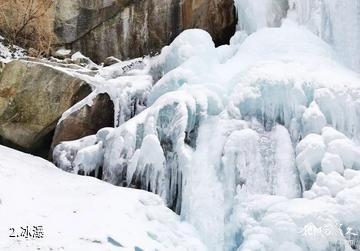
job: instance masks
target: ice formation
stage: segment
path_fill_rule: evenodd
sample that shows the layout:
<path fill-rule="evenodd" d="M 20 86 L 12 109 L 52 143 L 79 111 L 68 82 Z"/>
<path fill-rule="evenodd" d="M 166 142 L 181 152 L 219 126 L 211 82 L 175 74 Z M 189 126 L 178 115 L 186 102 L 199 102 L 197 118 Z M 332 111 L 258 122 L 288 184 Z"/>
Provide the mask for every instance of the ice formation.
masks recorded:
<path fill-rule="evenodd" d="M 356 0 L 291 0 L 289 3 L 291 9 L 290 16 L 294 16 L 296 21 L 305 26 L 333 46 L 333 47 L 338 54 L 339 59 L 352 69 L 360 72 L 360 54 L 359 56 L 360 45 L 358 42 L 360 38 L 360 19 L 359 15 L 360 9 L 360 2 Z M 298 13 L 295 16 L 292 12 Z"/>
<path fill-rule="evenodd" d="M 72 63 L 65 64 L 60 60 L 51 57 L 51 63 L 48 59 L 36 60 L 32 63 L 44 64 L 57 70 L 65 72 L 70 75 L 86 81 L 93 89 L 92 93 L 69 109 L 64 112 L 58 123 L 59 123 L 71 114 L 76 111 L 87 105 L 91 106 L 96 96 L 102 93 L 107 93 L 114 104 L 114 127 L 117 127 L 141 112 L 146 108 L 148 97 L 153 84 L 153 77 L 151 74 L 151 62 L 147 57 L 124 61 L 120 61 L 110 66 L 104 67 L 96 64 L 79 52 L 71 56 Z"/>
<path fill-rule="evenodd" d="M 236 4 L 239 15 L 238 30 L 229 44 L 215 48 L 210 36 L 202 30 L 188 30 L 179 35 L 172 44 L 162 50 L 161 54 L 147 60 L 145 69 L 133 74 L 136 79 L 152 76 L 145 84 L 133 90 L 146 90 L 142 110 L 118 121 L 117 128 L 104 128 L 95 135 L 80 140 L 59 144 L 54 151 L 54 161 L 61 169 L 79 173 L 101 172 L 104 180 L 117 185 L 144 189 L 159 194 L 169 206 L 197 229 L 209 250 L 351 250 L 347 228 L 360 229 L 359 209 L 360 183 L 360 102 L 360 77 L 355 71 L 360 69 L 357 64 L 360 48 L 350 42 L 358 35 L 359 7 L 355 0 L 312 1 L 238 0 Z M 109 81 L 126 77 L 117 64 L 109 68 L 103 68 L 101 78 Z M 126 87 L 120 85 L 116 93 L 123 93 Z M 309 228 L 327 230 L 308 233 Z M 120 108 L 128 107 L 126 101 Z"/>

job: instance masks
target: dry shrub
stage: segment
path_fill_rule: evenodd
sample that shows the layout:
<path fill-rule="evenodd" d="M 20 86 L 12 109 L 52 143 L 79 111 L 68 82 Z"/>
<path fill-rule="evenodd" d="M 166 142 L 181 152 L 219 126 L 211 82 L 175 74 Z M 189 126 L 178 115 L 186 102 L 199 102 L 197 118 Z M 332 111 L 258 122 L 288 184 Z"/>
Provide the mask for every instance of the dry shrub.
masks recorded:
<path fill-rule="evenodd" d="M 49 55 L 51 51 L 51 46 L 56 43 L 56 37 L 53 32 L 53 20 L 52 15 L 54 0 L 0 0 L 0 33 L 4 35 L 6 39 L 8 39 L 11 44 L 15 44 L 27 49 L 32 48 L 36 50 L 37 56 L 42 55 Z"/>

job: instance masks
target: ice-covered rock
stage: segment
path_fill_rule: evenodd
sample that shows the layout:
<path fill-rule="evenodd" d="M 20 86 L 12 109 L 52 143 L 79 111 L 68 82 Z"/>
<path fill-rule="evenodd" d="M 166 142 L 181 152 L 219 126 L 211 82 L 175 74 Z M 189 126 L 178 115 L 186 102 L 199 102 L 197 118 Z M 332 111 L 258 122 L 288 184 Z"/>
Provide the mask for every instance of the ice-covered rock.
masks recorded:
<path fill-rule="evenodd" d="M 119 63 L 122 61 L 113 56 L 109 56 L 111 57 L 107 57 L 106 60 L 105 58 L 103 64 L 106 68 L 106 66 L 110 66 L 114 64 Z"/>
<path fill-rule="evenodd" d="M 94 70 L 98 68 L 98 66 L 89 58 L 85 56 L 79 52 L 77 52 L 72 55 L 71 56 L 71 61 L 76 64 L 89 69 Z"/>
<path fill-rule="evenodd" d="M 136 59 L 117 63 L 107 67 L 96 65 L 97 70 L 88 69 L 90 66 L 95 64 L 91 62 L 83 67 L 67 68 L 63 65 L 53 66 L 47 62 L 43 62 L 44 66 L 54 67 L 55 69 L 80 79 L 90 84 L 93 90 L 89 95 L 69 108 L 63 113 L 57 124 L 52 144 L 52 150 L 59 142 L 78 139 L 81 137 L 96 133 L 100 129 L 104 127 L 117 127 L 145 109 L 149 93 L 153 83 L 153 78 L 149 75 L 150 67 L 148 58 Z M 75 55 L 75 58 L 83 59 L 85 57 L 81 54 Z"/>
<path fill-rule="evenodd" d="M 69 58 L 73 55 L 72 54 L 71 50 L 66 49 L 62 48 L 63 49 L 59 49 L 56 51 L 55 52 L 53 56 L 59 59 L 62 59 Z"/>
<path fill-rule="evenodd" d="M 105 127 L 114 127 L 114 105 L 112 101 L 107 93 L 101 93 L 93 97 L 92 104 L 87 104 L 79 109 L 72 112 L 58 123 L 55 129 L 54 135 L 52 139 L 51 147 L 50 152 L 57 145 L 61 142 L 74 140 L 90 135 L 96 134 L 98 130 L 99 130 Z"/>
<path fill-rule="evenodd" d="M 195 144 L 198 122 L 202 113 L 204 113 L 204 104 L 198 101 L 191 95 L 169 93 L 161 98 L 150 108 L 146 110 L 135 118 L 122 125 L 118 128 L 109 132 L 106 137 L 100 137 L 101 131 L 98 134 L 95 142 L 103 141 L 104 145 L 103 179 L 117 185 L 123 184 L 133 187 L 148 189 L 161 195 L 167 201 L 169 206 L 179 211 L 181 206 L 182 172 L 184 163 L 188 157 L 188 152 Z M 74 163 L 74 155 L 84 147 L 75 142 L 66 142 L 59 145 L 55 148 L 53 157 L 55 162 L 62 166 L 64 155 L 66 159 L 65 163 Z M 147 186 L 156 179 L 159 179 L 159 185 Z M 74 154 L 69 154 L 69 151 L 74 152 Z M 148 154 L 151 148 L 152 153 Z M 65 169 L 70 165 L 66 164 Z M 166 160 L 164 164 L 161 160 Z M 83 169 L 88 169 L 85 165 Z"/>
<path fill-rule="evenodd" d="M 45 65 L 39 62 L 23 60 L 14 60 L 6 65 L 0 79 L 0 143 L 19 148 L 28 152 L 35 153 L 46 157 L 51 143 L 52 133 L 58 120 L 66 110 L 70 108 L 79 101 L 86 97 L 91 91 L 91 86 L 81 79 L 70 75 L 65 72 L 55 69 L 50 65 Z"/>

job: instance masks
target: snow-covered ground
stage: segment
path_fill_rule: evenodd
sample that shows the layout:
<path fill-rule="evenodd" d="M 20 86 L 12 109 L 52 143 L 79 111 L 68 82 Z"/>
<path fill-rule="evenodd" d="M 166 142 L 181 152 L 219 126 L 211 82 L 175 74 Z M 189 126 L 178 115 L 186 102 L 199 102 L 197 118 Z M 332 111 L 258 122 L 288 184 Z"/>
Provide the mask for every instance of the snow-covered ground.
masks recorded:
<path fill-rule="evenodd" d="M 14 59 L 23 57 L 25 54 L 25 50 L 15 45 L 11 46 L 12 45 L 5 45 L 5 40 L 0 34 L 0 63 L 6 63 Z"/>
<path fill-rule="evenodd" d="M 24 251 L 29 250 L 67 250 L 71 251 L 92 250 L 204 250 L 203 244 L 196 238 L 197 234 L 189 224 L 181 222 L 178 216 L 165 206 L 161 199 L 156 195 L 143 191 L 117 187 L 93 178 L 74 175 L 60 170 L 50 163 L 42 159 L 0 146 L 0 250 Z M 29 226 L 30 234 L 33 226 L 43 226 L 44 238 L 9 237 L 12 233 L 11 228 L 15 229 L 15 235 L 21 235 L 21 227 Z"/>

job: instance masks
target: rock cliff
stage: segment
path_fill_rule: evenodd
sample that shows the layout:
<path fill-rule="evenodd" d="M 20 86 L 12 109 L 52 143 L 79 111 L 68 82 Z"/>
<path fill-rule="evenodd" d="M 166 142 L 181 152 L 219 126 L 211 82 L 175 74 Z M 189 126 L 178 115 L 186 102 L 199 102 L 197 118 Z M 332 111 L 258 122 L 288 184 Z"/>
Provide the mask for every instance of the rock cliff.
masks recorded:
<path fill-rule="evenodd" d="M 182 31 L 189 28 L 200 28 L 209 32 L 217 45 L 227 43 L 234 32 L 236 24 L 235 11 L 233 0 L 146 0 L 142 1 L 134 0 L 60 0 L 55 4 L 54 30 L 61 44 L 76 51 L 80 51 L 94 60 L 99 62 L 110 56 L 115 56 L 124 59 L 137 57 L 158 52 L 164 46 L 168 44 Z"/>

